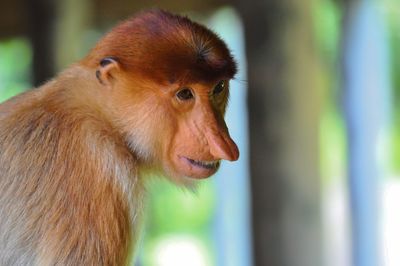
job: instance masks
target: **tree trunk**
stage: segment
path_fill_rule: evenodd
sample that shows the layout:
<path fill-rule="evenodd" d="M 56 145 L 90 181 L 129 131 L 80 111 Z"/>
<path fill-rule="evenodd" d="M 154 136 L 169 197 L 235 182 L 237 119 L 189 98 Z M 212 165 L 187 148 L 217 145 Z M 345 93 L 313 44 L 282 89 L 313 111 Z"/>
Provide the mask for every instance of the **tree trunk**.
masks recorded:
<path fill-rule="evenodd" d="M 55 29 L 56 9 L 57 1 L 47 0 L 36 0 L 32 1 L 27 1 L 26 5 L 29 17 L 29 36 L 32 44 L 33 60 L 32 66 L 33 72 L 33 86 L 39 86 L 49 79 L 53 77 L 55 70 L 54 35 Z"/>
<path fill-rule="evenodd" d="M 237 7 L 244 20 L 249 77 L 248 101 L 250 129 L 250 162 L 252 183 L 254 256 L 256 265 L 263 266 L 321 266 L 321 257 L 320 192 L 319 165 L 319 131 L 320 93 L 317 86 L 317 69 L 314 57 L 313 29 L 311 0 L 300 1 L 294 0 L 252 0 L 249 2 L 237 1 Z"/>

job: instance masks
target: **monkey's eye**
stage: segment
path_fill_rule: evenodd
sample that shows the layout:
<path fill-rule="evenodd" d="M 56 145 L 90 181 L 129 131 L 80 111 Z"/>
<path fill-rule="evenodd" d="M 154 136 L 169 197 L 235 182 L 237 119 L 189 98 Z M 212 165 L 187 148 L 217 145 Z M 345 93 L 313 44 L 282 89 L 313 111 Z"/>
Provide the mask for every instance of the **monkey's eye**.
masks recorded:
<path fill-rule="evenodd" d="M 194 96 L 191 89 L 189 88 L 183 88 L 176 93 L 177 98 L 183 101 L 186 101 L 191 99 L 195 97 Z"/>
<path fill-rule="evenodd" d="M 224 90 L 226 86 L 225 84 L 225 80 L 221 80 L 214 88 L 213 92 L 214 96 L 215 94 L 219 94 Z"/>

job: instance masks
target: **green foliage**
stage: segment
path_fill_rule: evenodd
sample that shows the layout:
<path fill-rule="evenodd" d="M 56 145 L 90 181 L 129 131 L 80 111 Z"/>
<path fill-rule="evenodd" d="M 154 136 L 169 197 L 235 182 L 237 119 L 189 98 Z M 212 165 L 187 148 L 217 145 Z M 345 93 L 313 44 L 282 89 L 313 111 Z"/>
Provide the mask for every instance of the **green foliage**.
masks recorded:
<path fill-rule="evenodd" d="M 322 114 L 320 128 L 320 139 L 321 161 L 321 171 L 324 178 L 322 179 L 323 183 L 329 182 L 332 178 L 344 177 L 346 175 L 345 171 L 346 161 L 346 140 L 345 127 L 343 119 L 334 107 L 329 108 Z"/>
<path fill-rule="evenodd" d="M 393 106 L 392 115 L 393 121 L 391 131 L 391 148 L 392 152 L 391 161 L 391 171 L 396 173 L 396 174 L 400 173 L 400 75 L 397 74 L 400 73 L 400 19 L 398 9 L 399 11 L 399 4 L 390 1 L 386 1 L 387 5 L 385 9 L 388 26 L 389 40 L 390 47 L 391 69 L 391 81 L 393 90 L 392 91 Z"/>
<path fill-rule="evenodd" d="M 27 40 L 20 38 L 15 39 L 11 39 L 7 41 L 0 42 L 0 102 L 5 100 L 29 88 L 30 84 L 29 79 L 31 62 L 32 58 L 31 49 Z"/>
<path fill-rule="evenodd" d="M 202 246 L 206 248 L 208 254 L 212 254 L 210 232 L 215 203 L 215 199 L 214 186 L 211 179 L 201 181 L 198 188 L 194 191 L 179 187 L 165 180 L 158 179 L 148 187 L 149 196 L 148 205 L 146 209 L 146 225 L 143 258 L 144 265 L 154 265 L 154 251 L 157 246 L 162 240 L 172 236 L 184 235 L 193 237 L 202 243 Z"/>
<path fill-rule="evenodd" d="M 313 16 L 315 37 L 320 54 L 323 58 L 329 60 L 329 63 L 333 63 L 337 61 L 339 50 L 339 42 L 341 33 L 340 28 L 341 30 L 341 14 L 340 10 L 336 4 L 331 0 L 321 0 L 316 2 L 313 11 Z"/>
<path fill-rule="evenodd" d="M 157 183 L 152 184 L 150 191 L 148 214 L 149 226 L 146 232 L 148 236 L 172 233 L 173 232 L 192 232 L 201 233 L 205 231 L 210 221 L 214 204 L 214 193 L 211 181 L 207 180 L 202 181 L 197 191 L 193 192 L 185 189 L 177 188 L 175 185 L 168 182 L 159 180 Z"/>
<path fill-rule="evenodd" d="M 325 184 L 335 178 L 344 177 L 346 169 L 346 137 L 345 124 L 339 106 L 338 102 L 340 90 L 340 75 L 337 66 L 339 63 L 340 53 L 341 21 L 342 15 L 341 11 L 335 2 L 331 0 L 316 1 L 313 12 L 315 38 L 317 47 L 319 63 L 321 65 L 320 74 L 321 86 L 324 93 L 324 98 L 325 104 L 322 109 L 320 128 L 320 153 L 322 181 Z"/>

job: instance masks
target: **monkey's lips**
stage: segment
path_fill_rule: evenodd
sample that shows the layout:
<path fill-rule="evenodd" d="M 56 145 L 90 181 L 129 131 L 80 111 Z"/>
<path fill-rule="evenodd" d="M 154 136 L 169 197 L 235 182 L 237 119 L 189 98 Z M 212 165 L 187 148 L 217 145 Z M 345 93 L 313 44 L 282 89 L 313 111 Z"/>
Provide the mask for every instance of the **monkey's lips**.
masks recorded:
<path fill-rule="evenodd" d="M 215 161 L 198 161 L 188 158 L 185 157 L 186 160 L 193 165 L 201 168 L 208 169 L 217 169 L 219 165 L 219 160 Z"/>
<path fill-rule="evenodd" d="M 187 176 L 193 177 L 196 178 L 204 178 L 208 177 L 213 174 L 217 171 L 220 165 L 220 160 L 204 161 L 206 160 L 196 160 L 183 156 L 179 157 L 185 164 L 187 166 L 188 172 Z"/>

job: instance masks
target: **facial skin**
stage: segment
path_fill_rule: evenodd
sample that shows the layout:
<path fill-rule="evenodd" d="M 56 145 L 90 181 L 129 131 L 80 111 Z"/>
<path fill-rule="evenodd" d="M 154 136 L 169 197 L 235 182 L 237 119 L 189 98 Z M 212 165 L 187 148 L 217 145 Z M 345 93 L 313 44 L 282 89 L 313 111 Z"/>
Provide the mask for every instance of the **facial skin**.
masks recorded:
<path fill-rule="evenodd" d="M 229 93 L 229 83 L 236 71 L 236 65 L 224 43 L 215 35 L 201 26 L 181 17 L 174 22 L 179 26 L 154 22 L 155 13 L 144 14 L 142 19 L 121 25 L 104 38 L 82 63 L 93 66 L 98 61 L 103 62 L 98 70 L 98 78 L 101 84 L 114 94 L 111 98 L 115 100 L 108 109 L 118 110 L 115 120 L 121 122 L 122 131 L 126 134 L 127 141 L 141 160 L 153 165 L 165 175 L 178 182 L 184 178 L 204 178 L 216 173 L 221 160 L 236 161 L 239 155 L 237 146 L 230 137 L 224 119 Z M 114 49 L 107 48 L 112 44 L 127 42 L 125 34 L 122 39 L 118 34 L 128 32 L 131 28 L 137 31 L 132 34 L 131 46 L 119 46 L 125 50 L 124 56 Z M 163 19 L 156 18 L 158 22 L 170 19 L 170 15 L 162 13 Z M 123 57 L 127 54 L 135 54 L 130 63 Z M 143 38 L 139 44 L 134 37 L 135 33 Z M 102 57 L 110 54 L 114 55 L 111 57 Z M 146 48 L 146 52 L 140 51 Z"/>
<path fill-rule="evenodd" d="M 207 177 L 215 173 L 219 166 L 221 160 L 228 160 L 232 161 L 237 160 L 239 155 L 237 147 L 230 137 L 227 130 L 223 117 L 228 96 L 228 86 L 227 81 L 221 80 L 216 83 L 206 84 L 192 84 L 177 91 L 172 101 L 178 118 L 178 126 L 177 134 L 173 137 L 171 155 L 171 161 L 178 175 L 188 176 L 196 178 L 202 178 Z"/>
<path fill-rule="evenodd" d="M 141 223 L 144 189 L 148 173 L 162 175 L 179 184 L 186 184 L 188 179 L 193 180 L 209 177 L 217 171 L 221 160 L 237 161 L 239 154 L 238 148 L 230 137 L 224 119 L 229 93 L 229 82 L 236 74 L 236 65 L 226 45 L 211 31 L 187 18 L 158 10 L 141 13 L 115 27 L 81 60 L 41 87 L 22 94 L 0 105 L 0 265 L 127 265 L 129 255 L 135 250 Z"/>
<path fill-rule="evenodd" d="M 224 116 L 229 94 L 229 81 L 224 79 L 209 82 L 178 84 L 155 84 L 150 80 L 137 85 L 133 82 L 131 77 L 127 77 L 128 81 L 121 77 L 116 77 L 124 73 L 112 73 L 116 78 L 110 78 L 111 68 L 104 76 L 103 81 L 108 76 L 110 91 L 121 93 L 119 86 L 127 89 L 122 94 L 111 97 L 117 101 L 111 103 L 111 109 L 118 110 L 116 116 L 120 118 L 122 130 L 127 135 L 126 137 L 134 153 L 141 155 L 143 162 L 161 167 L 164 174 L 177 180 L 187 177 L 196 178 L 203 178 L 208 177 L 217 171 L 221 160 L 228 160 L 233 161 L 238 159 L 239 153 L 236 145 L 230 137 L 224 120 Z M 139 133 L 138 128 L 145 130 L 145 134 Z M 123 80 L 122 84 L 114 80 Z M 126 87 L 125 83 L 134 84 Z"/>

